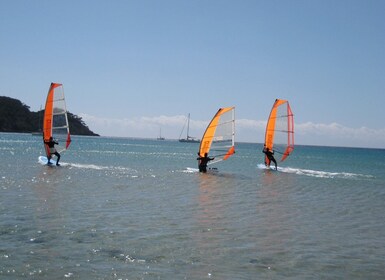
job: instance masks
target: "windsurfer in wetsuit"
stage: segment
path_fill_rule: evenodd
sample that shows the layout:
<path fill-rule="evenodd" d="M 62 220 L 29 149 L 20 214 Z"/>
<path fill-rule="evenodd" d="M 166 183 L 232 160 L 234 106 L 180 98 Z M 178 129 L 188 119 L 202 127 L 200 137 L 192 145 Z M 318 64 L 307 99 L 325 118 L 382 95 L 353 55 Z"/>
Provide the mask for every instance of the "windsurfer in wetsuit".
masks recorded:
<path fill-rule="evenodd" d="M 207 171 L 207 163 L 210 161 L 215 159 L 214 157 L 212 158 L 208 157 L 208 154 L 206 153 L 205 152 L 204 157 L 201 157 L 198 151 L 199 158 L 198 156 L 197 160 L 199 160 L 199 166 L 198 164 L 199 169 L 199 173 L 200 172 L 206 173 Z"/>
<path fill-rule="evenodd" d="M 58 142 L 53 140 L 53 137 L 50 137 L 48 141 L 44 141 L 45 144 L 49 147 L 49 151 L 48 162 L 47 164 L 53 164 L 50 161 L 52 157 L 52 154 L 56 155 L 57 157 L 56 165 L 58 166 L 60 165 L 59 162 L 61 156 L 60 155 L 57 151 L 55 147 L 55 143 L 56 145 L 60 144 Z"/>
<path fill-rule="evenodd" d="M 273 155 L 274 155 L 274 151 L 270 151 L 265 145 L 264 148 L 262 152 L 265 154 L 268 160 L 268 161 L 267 163 L 265 159 L 265 165 L 270 167 L 271 160 L 275 165 L 275 170 L 277 170 L 277 163 Z"/>

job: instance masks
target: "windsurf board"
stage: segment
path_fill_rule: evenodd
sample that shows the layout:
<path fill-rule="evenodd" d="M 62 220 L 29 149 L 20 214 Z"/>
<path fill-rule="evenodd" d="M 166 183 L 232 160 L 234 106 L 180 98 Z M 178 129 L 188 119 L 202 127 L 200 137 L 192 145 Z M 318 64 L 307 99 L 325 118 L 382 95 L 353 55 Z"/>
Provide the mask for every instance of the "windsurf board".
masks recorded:
<path fill-rule="evenodd" d="M 50 163 L 51 164 L 48 164 L 48 160 L 47 157 L 43 156 L 39 156 L 38 160 L 40 164 L 45 165 L 54 166 L 58 166 L 56 165 L 57 161 L 56 160 L 51 158 Z"/>
<path fill-rule="evenodd" d="M 276 170 L 274 166 L 269 166 L 271 167 L 264 165 L 266 164 L 258 164 L 258 168 L 261 169 L 265 170 L 279 171 L 280 169 L 280 168 L 279 166 L 277 170 Z"/>

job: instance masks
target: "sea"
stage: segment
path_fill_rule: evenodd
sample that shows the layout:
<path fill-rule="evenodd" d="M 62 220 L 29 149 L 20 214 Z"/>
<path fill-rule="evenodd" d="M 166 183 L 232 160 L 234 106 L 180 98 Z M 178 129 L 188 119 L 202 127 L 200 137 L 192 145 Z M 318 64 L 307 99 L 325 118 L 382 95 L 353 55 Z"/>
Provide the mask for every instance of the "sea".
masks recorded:
<path fill-rule="evenodd" d="M 69 150 L 62 152 L 61 167 L 43 165 L 38 162 L 38 157 L 44 154 L 41 135 L 0 133 L 0 279 L 385 279 L 385 149 L 308 146 L 297 145 L 292 155 L 284 163 L 278 162 L 278 171 L 264 169 L 262 145 L 258 143 L 236 143 L 236 154 L 205 174 L 197 172 L 197 153 L 199 144 L 183 143 L 173 140 L 160 141 L 148 139 L 73 136 Z"/>

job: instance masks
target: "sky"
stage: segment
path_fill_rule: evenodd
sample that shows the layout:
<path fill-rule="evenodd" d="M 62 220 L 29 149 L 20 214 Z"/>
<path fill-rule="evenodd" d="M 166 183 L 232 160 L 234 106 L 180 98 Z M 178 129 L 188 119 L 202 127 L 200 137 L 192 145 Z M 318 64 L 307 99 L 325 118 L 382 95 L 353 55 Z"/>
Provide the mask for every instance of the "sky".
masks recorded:
<path fill-rule="evenodd" d="M 209 122 L 220 107 L 235 106 L 236 126 L 236 141 L 263 143 L 266 120 L 276 98 L 288 100 L 294 113 L 295 125 L 295 144 L 307 145 L 385 148 L 385 0 L 295 0 L 291 1 L 279 0 L 193 0 L 113 0 L 71 0 L 67 1 L 45 0 L 36 1 L 20 0 L 1 0 L 0 5 L 0 95 L 18 99 L 35 111 L 43 107 L 50 82 L 63 83 L 68 111 L 82 117 L 91 130 L 103 136 L 156 138 L 161 133 L 167 139 L 179 139 L 187 114 L 191 114 L 190 135 L 200 138 Z"/>

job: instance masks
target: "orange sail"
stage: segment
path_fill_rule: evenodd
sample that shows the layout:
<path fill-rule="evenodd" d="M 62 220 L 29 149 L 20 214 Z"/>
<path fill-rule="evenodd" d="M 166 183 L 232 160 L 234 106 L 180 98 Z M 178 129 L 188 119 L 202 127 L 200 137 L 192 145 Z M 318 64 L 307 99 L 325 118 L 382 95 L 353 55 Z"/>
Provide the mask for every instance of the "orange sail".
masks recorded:
<path fill-rule="evenodd" d="M 43 123 L 43 142 L 49 141 L 50 137 L 53 137 L 59 143 L 56 147 L 57 151 L 61 152 L 65 150 L 69 147 L 71 140 L 68 120 L 64 92 L 62 84 L 55 83 L 51 83 L 47 96 L 45 107 Z M 44 144 L 47 156 L 50 156 L 50 152 L 48 146 Z"/>
<path fill-rule="evenodd" d="M 235 153 L 234 143 L 235 135 L 235 122 L 234 115 L 235 107 L 228 107 L 224 108 L 220 108 L 215 115 L 209 124 L 201 140 L 198 154 L 201 158 L 207 153 L 211 157 L 215 157 L 215 159 L 208 164 L 212 164 L 220 161 L 225 160 Z"/>
<path fill-rule="evenodd" d="M 271 111 L 269 117 L 266 127 L 264 147 L 274 152 L 282 155 L 280 161 L 284 161 L 294 150 L 294 117 L 288 101 L 284 100 L 276 99 Z M 270 161 L 266 158 L 265 158 L 266 162 Z"/>

